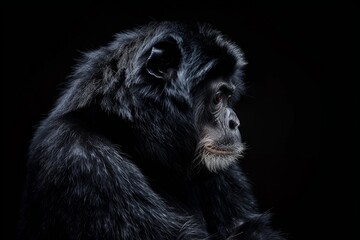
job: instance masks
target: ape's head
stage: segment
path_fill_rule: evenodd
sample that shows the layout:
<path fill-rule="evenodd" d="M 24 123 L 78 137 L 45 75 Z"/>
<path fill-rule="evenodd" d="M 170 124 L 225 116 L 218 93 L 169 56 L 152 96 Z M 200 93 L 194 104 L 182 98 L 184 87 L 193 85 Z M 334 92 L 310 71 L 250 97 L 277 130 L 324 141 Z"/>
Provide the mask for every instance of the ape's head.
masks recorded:
<path fill-rule="evenodd" d="M 211 171 L 216 171 L 226 168 L 240 156 L 243 150 L 239 129 L 239 120 L 231 106 L 238 98 L 243 88 L 241 69 L 245 63 L 240 50 L 236 45 L 227 39 L 218 31 L 211 28 L 207 25 L 187 25 L 171 22 L 153 23 L 129 32 L 120 33 L 112 43 L 96 51 L 88 53 L 80 64 L 73 77 L 74 81 L 63 98 L 59 110 L 71 111 L 88 106 L 97 105 L 105 112 L 115 114 L 127 123 L 132 134 L 136 136 L 136 151 L 144 158 L 165 161 L 182 161 L 187 164 L 189 156 L 197 163 L 201 163 Z"/>

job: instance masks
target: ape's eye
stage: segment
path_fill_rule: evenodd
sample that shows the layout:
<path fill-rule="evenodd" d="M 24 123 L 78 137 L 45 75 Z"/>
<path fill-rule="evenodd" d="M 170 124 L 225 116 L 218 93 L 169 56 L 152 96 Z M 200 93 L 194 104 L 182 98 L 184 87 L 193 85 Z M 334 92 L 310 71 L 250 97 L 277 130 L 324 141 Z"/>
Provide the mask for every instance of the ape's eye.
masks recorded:
<path fill-rule="evenodd" d="M 231 105 L 232 103 L 232 96 L 230 94 L 228 97 L 228 105 Z"/>
<path fill-rule="evenodd" d="M 215 105 L 219 104 L 223 100 L 224 96 L 222 92 L 220 92 L 216 94 L 213 100 L 213 101 Z"/>

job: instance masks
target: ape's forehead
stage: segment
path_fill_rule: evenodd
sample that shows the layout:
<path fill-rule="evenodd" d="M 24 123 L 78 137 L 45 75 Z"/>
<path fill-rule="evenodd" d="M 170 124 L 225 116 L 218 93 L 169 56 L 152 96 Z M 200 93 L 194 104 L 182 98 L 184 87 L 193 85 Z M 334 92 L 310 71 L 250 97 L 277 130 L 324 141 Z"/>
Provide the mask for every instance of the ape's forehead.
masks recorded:
<path fill-rule="evenodd" d="M 226 55 L 229 57 L 231 56 L 235 60 L 235 64 L 240 67 L 246 64 L 244 58 L 243 53 L 236 43 L 234 42 L 227 36 L 217 29 L 208 24 L 204 23 L 198 23 L 188 24 L 177 22 L 162 22 L 158 24 L 154 23 L 155 27 L 151 25 L 149 27 L 154 27 L 154 40 L 156 41 L 160 38 L 169 35 L 175 38 L 178 42 L 181 45 L 185 48 L 190 51 L 196 50 L 203 55 L 208 55 L 208 57 L 218 57 Z M 196 53 L 197 52 L 193 52 L 195 56 Z"/>

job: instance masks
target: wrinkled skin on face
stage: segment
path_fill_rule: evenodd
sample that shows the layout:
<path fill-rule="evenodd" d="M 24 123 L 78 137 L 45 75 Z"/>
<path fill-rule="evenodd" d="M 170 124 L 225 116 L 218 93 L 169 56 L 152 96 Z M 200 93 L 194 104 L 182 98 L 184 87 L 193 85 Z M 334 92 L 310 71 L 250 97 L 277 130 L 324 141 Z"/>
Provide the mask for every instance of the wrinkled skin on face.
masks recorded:
<path fill-rule="evenodd" d="M 196 92 L 197 97 L 195 98 L 197 102 L 196 106 L 198 112 L 197 114 L 202 117 L 197 118 L 197 128 L 199 133 L 200 139 L 197 146 L 197 161 L 206 166 L 209 171 L 216 172 L 226 168 L 242 156 L 244 146 L 241 140 L 239 129 L 240 122 L 236 114 L 232 108 L 232 95 L 236 87 L 224 78 L 216 78 L 210 80 Z"/>

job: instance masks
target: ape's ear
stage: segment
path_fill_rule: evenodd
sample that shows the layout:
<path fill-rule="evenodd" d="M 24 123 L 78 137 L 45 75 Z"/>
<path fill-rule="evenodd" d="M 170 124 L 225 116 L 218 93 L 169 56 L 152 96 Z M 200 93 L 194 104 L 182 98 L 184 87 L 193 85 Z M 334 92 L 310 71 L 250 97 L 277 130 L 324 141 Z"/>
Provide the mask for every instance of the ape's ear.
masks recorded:
<path fill-rule="evenodd" d="M 160 79 L 169 80 L 175 76 L 173 75 L 177 72 L 181 57 L 181 53 L 179 47 L 178 49 L 177 43 L 172 38 L 168 40 L 162 41 L 156 44 L 152 47 L 151 52 L 147 60 L 146 64 L 146 68 L 149 74 L 155 77 Z"/>

